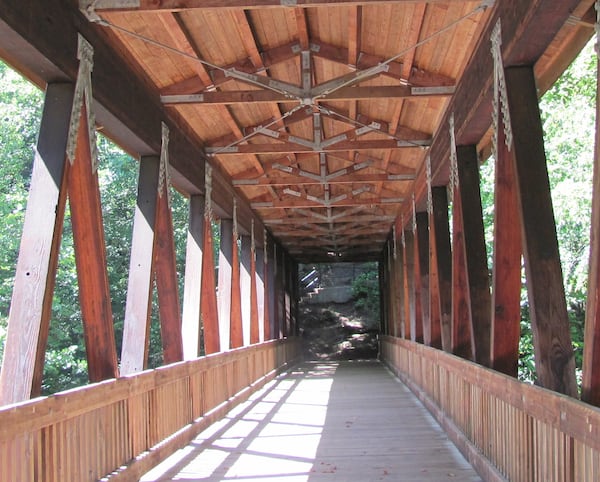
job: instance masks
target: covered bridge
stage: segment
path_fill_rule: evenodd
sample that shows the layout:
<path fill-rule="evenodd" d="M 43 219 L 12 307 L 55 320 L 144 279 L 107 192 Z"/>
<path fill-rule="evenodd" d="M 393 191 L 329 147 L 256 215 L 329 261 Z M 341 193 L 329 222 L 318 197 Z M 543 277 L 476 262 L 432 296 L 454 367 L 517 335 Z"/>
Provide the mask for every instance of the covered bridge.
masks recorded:
<path fill-rule="evenodd" d="M 600 206 L 599 175 L 595 171 L 583 387 L 578 395 L 538 103 L 539 96 L 549 88 L 593 34 L 597 17 L 592 0 L 6 0 L 0 1 L 0 57 L 45 90 L 45 101 L 16 276 L 0 382 L 0 461 L 1 481 L 135 480 L 285 368 L 293 365 L 300 352 L 297 318 L 298 263 L 378 260 L 383 305 L 379 356 L 424 403 L 485 480 L 600 480 L 600 335 L 598 298 Z M 116 350 L 97 174 L 95 139 L 98 128 L 140 161 L 122 352 Z M 59 248 L 67 200 L 71 214 L 91 386 L 45 398 L 39 396 Z M 517 382 L 522 256 L 532 317 L 538 387 Z M 488 270 L 479 186 L 479 165 L 492 154 L 496 161 L 494 260 L 492 274 Z M 185 274 L 176 272 L 169 194 L 171 184 L 190 200 Z M 146 372 L 149 310 L 154 278 L 158 292 L 165 367 Z M 216 275 L 210 222 L 220 219 L 220 254 Z M 181 303 L 177 277 L 185 277 Z"/>

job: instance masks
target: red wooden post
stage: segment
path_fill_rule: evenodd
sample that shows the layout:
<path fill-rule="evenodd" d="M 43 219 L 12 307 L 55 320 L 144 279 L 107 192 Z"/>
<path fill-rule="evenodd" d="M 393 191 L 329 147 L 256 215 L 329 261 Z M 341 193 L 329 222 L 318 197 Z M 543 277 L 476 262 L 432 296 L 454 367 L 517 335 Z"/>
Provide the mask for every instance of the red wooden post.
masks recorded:
<path fill-rule="evenodd" d="M 158 296 L 161 331 L 161 336 L 163 351 L 163 359 L 165 364 L 174 363 L 183 359 L 183 353 L 180 304 L 179 297 L 173 225 L 168 193 L 169 183 L 165 180 L 162 192 L 157 201 L 157 216 L 155 234 L 154 254 L 155 276 Z"/>
<path fill-rule="evenodd" d="M 471 325 L 471 315 L 470 296 L 466 261 L 465 244 L 463 228 L 462 204 L 458 187 L 455 186 L 453 205 L 452 280 L 452 353 L 466 359 L 473 359 L 473 353 Z"/>
<path fill-rule="evenodd" d="M 257 257 L 254 233 L 254 224 L 252 224 L 252 230 L 250 250 L 250 344 L 254 344 L 259 343 L 260 339 L 259 326 L 259 307 L 258 303 L 257 274 L 256 263 L 257 265 Z"/>
<path fill-rule="evenodd" d="M 239 258 L 237 225 L 235 201 L 234 202 L 234 220 L 232 224 L 232 244 L 231 263 L 232 267 L 231 274 L 231 289 L 230 316 L 230 348 L 238 348 L 244 346 L 243 335 L 241 305 L 240 262 Z"/>
<path fill-rule="evenodd" d="M 34 157 L 31 182 L 18 259 L 8 322 L 8 331 L 0 374 L 0 406 L 25 400 L 40 393 L 54 287 L 67 193 L 65 171 L 65 156 L 73 94 L 73 84 L 48 84 L 39 137 Z"/>
<path fill-rule="evenodd" d="M 93 171 L 86 106 L 82 108 L 75 158 L 73 164 L 68 170 L 68 187 L 80 300 L 87 354 L 89 379 L 93 382 L 116 377 L 118 372 L 112 313 L 108 280 L 105 244 L 97 173 Z"/>
<path fill-rule="evenodd" d="M 264 340 L 266 341 L 273 338 L 273 332 L 271 328 L 272 298 L 272 290 L 271 286 L 272 282 L 272 273 L 271 264 L 269 260 L 268 237 L 265 229 L 264 234 L 263 265 L 264 297 Z"/>
<path fill-rule="evenodd" d="M 415 219 L 414 232 L 411 232 L 413 251 L 412 259 L 413 263 L 413 270 L 409 274 L 409 283 L 411 276 L 414 289 L 414 297 L 412 302 L 414 311 L 414 341 L 420 343 L 424 343 L 424 328 L 422 308 L 422 288 L 421 284 L 420 257 L 420 252 L 416 222 L 416 217 Z M 409 245 L 407 236 L 407 246 Z"/>
<path fill-rule="evenodd" d="M 520 304 L 521 286 L 522 231 L 519 217 L 515 215 L 519 210 L 519 202 L 514 167 L 513 152 L 506 147 L 504 131 L 501 127 L 498 132 L 497 158 L 495 167 L 494 234 L 493 263 L 491 366 L 496 370 L 517 378 L 518 370 L 521 310 Z"/>

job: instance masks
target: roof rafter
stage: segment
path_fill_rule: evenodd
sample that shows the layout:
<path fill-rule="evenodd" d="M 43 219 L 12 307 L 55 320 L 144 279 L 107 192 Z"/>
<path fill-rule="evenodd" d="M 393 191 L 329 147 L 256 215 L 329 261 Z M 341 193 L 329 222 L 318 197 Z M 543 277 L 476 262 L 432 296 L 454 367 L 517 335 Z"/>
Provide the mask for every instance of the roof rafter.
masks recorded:
<path fill-rule="evenodd" d="M 158 2 L 154 0 L 80 0 L 80 8 L 85 9 L 91 6 L 96 10 L 129 11 L 160 10 L 173 11 L 208 8 L 212 9 L 227 8 L 251 9 L 269 7 L 288 7 L 293 6 L 303 8 L 321 6 L 368 5 L 377 4 L 398 3 L 398 0 L 165 0 Z M 446 3 L 454 1 L 461 2 L 465 0 L 423 0 L 429 3 Z M 407 2 L 414 2 L 414 0 L 403 0 Z"/>

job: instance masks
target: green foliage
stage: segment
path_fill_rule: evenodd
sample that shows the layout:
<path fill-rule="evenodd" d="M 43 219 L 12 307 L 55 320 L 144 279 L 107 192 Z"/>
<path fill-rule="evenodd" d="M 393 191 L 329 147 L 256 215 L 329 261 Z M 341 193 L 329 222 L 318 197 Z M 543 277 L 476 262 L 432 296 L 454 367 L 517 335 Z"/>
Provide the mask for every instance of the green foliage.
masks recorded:
<path fill-rule="evenodd" d="M 352 283 L 352 290 L 353 296 L 357 310 L 367 313 L 375 319 L 379 318 L 380 306 L 380 291 L 377 266 L 375 265 L 369 270 L 357 276 Z"/>

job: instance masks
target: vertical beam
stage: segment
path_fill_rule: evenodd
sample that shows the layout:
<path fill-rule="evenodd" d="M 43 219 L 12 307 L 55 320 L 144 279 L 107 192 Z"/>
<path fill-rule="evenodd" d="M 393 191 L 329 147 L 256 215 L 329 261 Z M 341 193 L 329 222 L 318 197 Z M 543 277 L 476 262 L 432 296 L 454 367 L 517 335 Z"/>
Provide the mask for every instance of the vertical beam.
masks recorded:
<path fill-rule="evenodd" d="M 216 283 L 213 242 L 212 225 L 212 220 L 209 207 L 211 201 L 209 189 L 207 186 L 205 211 L 204 215 L 203 244 L 202 250 L 205 254 L 202 259 L 201 290 L 201 317 L 203 325 L 203 334 L 205 354 L 210 354 L 220 352 L 220 334 L 219 329 L 218 306 L 216 294 Z"/>
<path fill-rule="evenodd" d="M 490 282 L 487 261 L 487 252 L 485 244 L 485 231 L 483 225 L 483 209 L 481 205 L 481 195 L 479 175 L 479 160 L 477 156 L 477 148 L 473 146 L 466 146 L 457 148 L 458 164 L 459 194 L 461 201 L 466 259 L 469 285 L 469 295 L 471 306 L 471 329 L 473 336 L 475 361 L 485 366 L 491 366 L 490 356 L 491 352 L 492 331 Z"/>
<path fill-rule="evenodd" d="M 263 321 L 264 341 L 273 339 L 273 331 L 271 327 L 272 315 L 271 317 L 272 311 L 272 260 L 268 243 L 268 237 L 265 231 L 264 241 L 265 245 L 263 251 L 263 271 L 264 293 L 264 319 Z"/>
<path fill-rule="evenodd" d="M 94 382 L 116 377 L 118 372 L 112 313 L 108 280 L 105 244 L 97 173 L 93 171 L 90 145 L 87 113 L 85 104 L 82 109 L 74 163 L 68 170 L 68 187 L 80 300 L 87 354 L 89 379 Z"/>
<path fill-rule="evenodd" d="M 250 338 L 251 324 L 250 319 L 251 315 L 252 279 L 252 258 L 253 258 L 251 237 L 247 235 L 240 235 L 241 252 L 240 263 L 240 283 L 241 305 L 241 313 L 243 340 L 243 346 L 251 345 Z"/>
<path fill-rule="evenodd" d="M 404 338 L 410 338 L 410 319 L 405 316 L 404 305 L 405 300 L 404 295 L 403 283 L 404 277 L 404 257 L 403 248 L 401 244 L 401 240 L 397 236 L 391 240 L 392 244 L 391 250 L 392 252 L 392 293 L 393 315 L 395 327 L 395 336 L 401 335 Z"/>
<path fill-rule="evenodd" d="M 452 258 L 450 244 L 447 191 L 445 186 L 437 186 L 432 188 L 432 200 L 433 206 L 432 221 L 430 227 L 430 249 L 432 253 L 431 277 L 432 281 L 431 292 L 432 346 L 437 347 L 441 346 L 446 351 L 451 351 L 451 323 L 452 301 L 451 293 L 452 279 L 452 267 L 451 262 Z M 433 327 L 439 322 L 440 328 L 440 345 L 438 346 L 437 336 Z"/>
<path fill-rule="evenodd" d="M 244 346 L 241 306 L 241 283 L 240 264 L 238 246 L 238 235 L 236 225 L 237 221 L 234 221 L 232 229 L 232 247 L 231 258 L 232 262 L 231 279 L 230 325 L 230 348 L 238 348 Z"/>
<path fill-rule="evenodd" d="M 485 239 L 480 188 L 479 163 L 475 146 L 464 146 L 457 149 L 458 164 L 459 194 L 461 202 L 466 261 L 469 287 L 469 301 L 471 317 L 471 329 L 473 336 L 475 361 L 485 366 L 491 366 L 490 356 L 491 352 L 492 325 L 491 318 L 491 299 Z"/>
<path fill-rule="evenodd" d="M 271 268 L 272 281 L 271 286 L 271 303 L 272 308 L 270 312 L 271 316 L 272 334 L 274 339 L 281 339 L 281 315 L 280 309 L 281 287 L 281 270 L 279 264 L 279 250 L 275 241 L 273 243 L 272 261 Z"/>
<path fill-rule="evenodd" d="M 205 201 L 204 197 L 200 195 L 192 195 L 189 201 L 189 217 L 186 250 L 186 261 L 185 265 L 182 322 L 183 355 L 185 360 L 192 360 L 199 356 L 201 348 L 200 330 L 201 322 L 200 310 L 201 296 L 203 244 L 204 216 L 203 212 Z"/>
<path fill-rule="evenodd" d="M 462 202 L 458 186 L 454 186 L 453 216 L 452 273 L 452 353 L 466 359 L 472 359 L 473 349 L 472 343 L 470 294 L 467 271 L 463 222 Z"/>
<path fill-rule="evenodd" d="M 218 273 L 218 294 L 220 346 L 222 350 L 227 350 L 230 346 L 231 301 L 232 287 L 232 276 L 233 232 L 233 221 L 230 219 L 220 219 L 220 243 Z"/>
<path fill-rule="evenodd" d="M 404 236 L 403 251 L 403 273 L 402 288 L 404 292 L 404 313 L 406 329 L 407 334 L 406 338 L 416 341 L 417 331 L 415 295 L 415 262 L 414 258 L 415 248 L 414 236 L 411 230 L 405 230 L 403 236 Z"/>
<path fill-rule="evenodd" d="M 418 263 L 419 267 L 420 280 L 416 280 L 420 288 L 423 331 L 423 343 L 431 347 L 432 340 L 432 331 L 430 311 L 430 274 L 429 263 L 430 259 L 429 236 L 429 218 L 427 212 L 420 212 L 416 214 L 417 234 Z"/>
<path fill-rule="evenodd" d="M 596 75 L 596 129 L 594 161 L 592 205 L 590 241 L 590 254 L 588 276 L 588 293 L 586 311 L 584 347 L 583 374 L 581 399 L 586 402 L 596 406 L 600 406 L 600 304 L 598 303 L 600 295 L 600 63 Z"/>
<path fill-rule="evenodd" d="M 125 375 L 145 370 L 147 361 L 149 341 L 152 284 L 154 268 L 153 263 L 153 251 L 157 213 L 157 208 L 159 168 L 159 158 L 155 156 L 141 157 L 139 168 L 138 188 L 136 208 L 134 216 L 128 283 L 121 355 L 121 374 Z"/>
<path fill-rule="evenodd" d="M 387 308 L 388 302 L 386 288 L 385 290 L 386 282 L 385 267 L 387 262 L 386 259 L 386 250 L 385 248 L 382 256 L 378 263 L 378 275 L 380 294 L 380 329 L 382 334 L 389 335 L 387 324 Z"/>
<path fill-rule="evenodd" d="M 533 66 L 505 68 L 508 102 L 513 130 L 516 170 L 519 192 L 521 221 L 524 234 L 524 254 L 534 339 L 534 346 L 538 379 L 543 387 L 576 397 L 577 393 L 574 357 L 570 334 L 557 239 L 544 147 L 542 123 L 540 117 Z"/>
<path fill-rule="evenodd" d="M 65 156 L 70 116 L 74 90 L 72 84 L 49 84 L 47 88 L 39 136 L 34 155 L 32 175 L 16 271 L 8 321 L 8 331 L 0 374 L 0 406 L 25 400 L 40 393 L 54 287 L 67 193 L 65 181 Z"/>
<path fill-rule="evenodd" d="M 521 288 L 522 232 L 519 217 L 514 215 L 519 211 L 519 203 L 513 153 L 506 145 L 504 131 L 501 127 L 498 131 L 497 156 L 495 168 L 494 229 L 492 298 L 492 325 L 491 368 L 517 378 L 518 370 L 521 310 L 520 304 Z"/>
<path fill-rule="evenodd" d="M 263 341 L 266 339 L 264 330 L 265 324 L 265 310 L 266 306 L 265 299 L 265 275 L 264 252 L 262 248 L 257 247 L 256 252 L 256 289 L 258 326 L 259 336 L 259 341 Z"/>
<path fill-rule="evenodd" d="M 260 342 L 259 317 L 258 294 L 256 260 L 257 260 L 255 243 L 252 237 L 249 255 L 250 255 L 250 270 L 249 274 L 250 280 L 250 300 L 249 341 L 250 344 L 255 344 Z M 252 229 L 254 229 L 254 225 L 252 225 Z"/>
<path fill-rule="evenodd" d="M 420 343 L 424 343 L 424 323 L 422 297 L 422 279 L 420 265 L 420 249 L 419 242 L 418 229 L 415 225 L 415 230 L 411 232 L 411 236 L 413 247 L 413 256 L 412 254 L 413 269 L 408 273 L 409 279 L 409 288 L 412 279 L 414 298 L 412 302 L 414 309 L 414 327 L 413 332 L 414 336 L 413 341 Z M 409 245 L 407 236 L 407 246 Z"/>
<path fill-rule="evenodd" d="M 170 187 L 168 182 L 164 182 L 162 196 L 159 192 L 157 203 L 157 216 L 155 233 L 154 256 L 156 286 L 157 288 L 164 364 L 174 363 L 183 360 L 183 353 L 181 325 L 181 317 L 174 236 L 173 224 L 168 191 Z"/>

